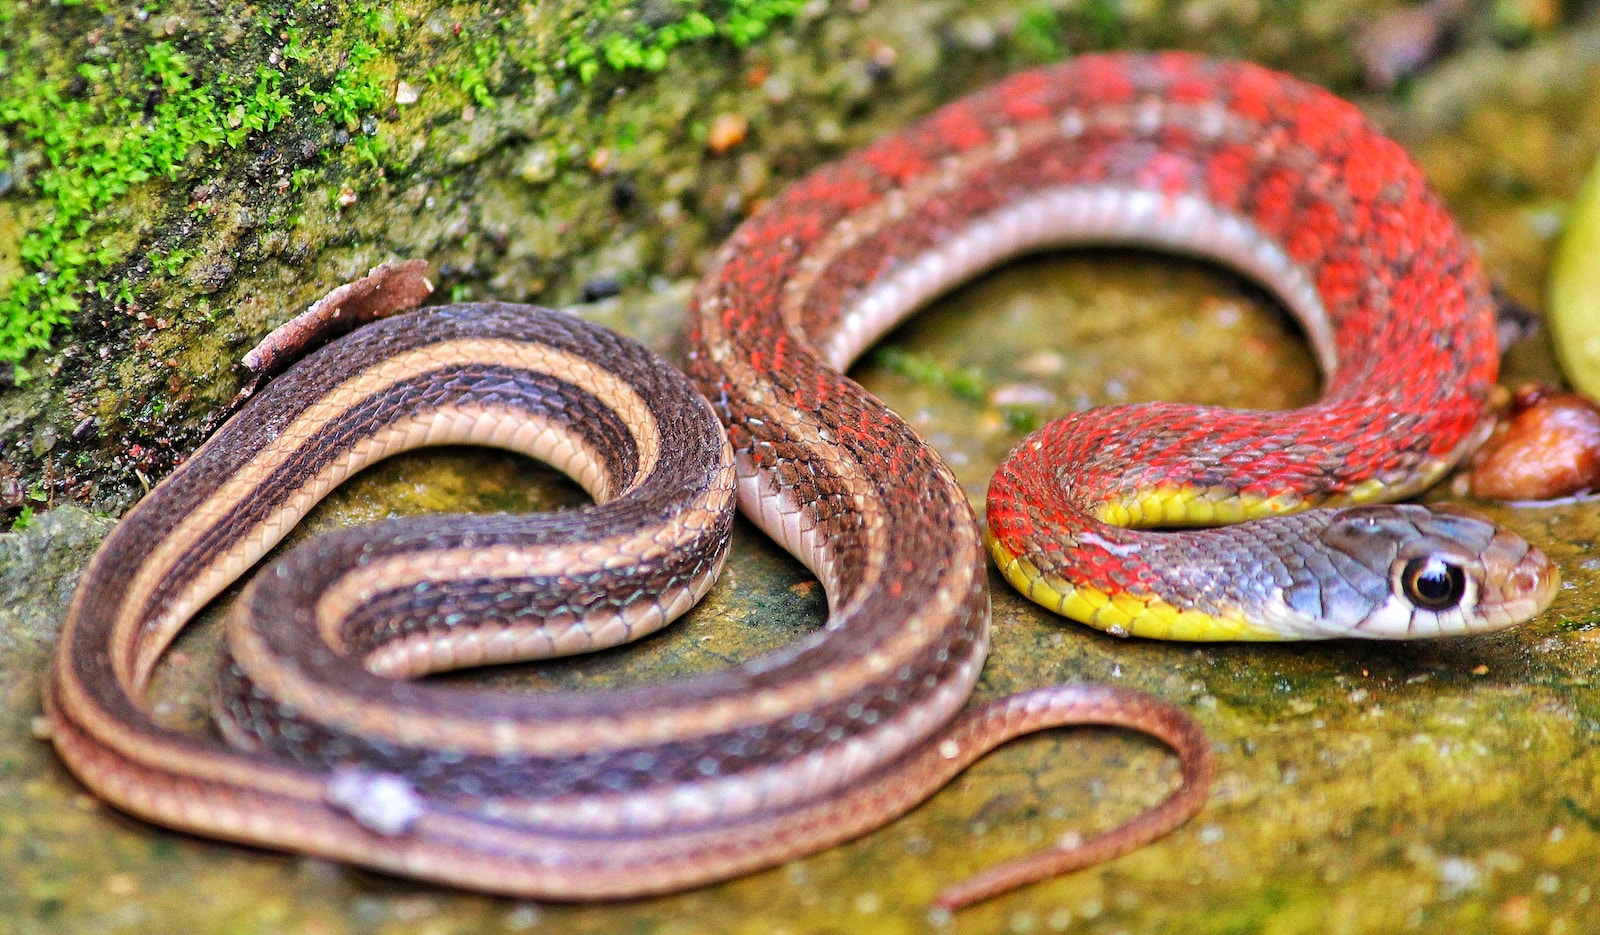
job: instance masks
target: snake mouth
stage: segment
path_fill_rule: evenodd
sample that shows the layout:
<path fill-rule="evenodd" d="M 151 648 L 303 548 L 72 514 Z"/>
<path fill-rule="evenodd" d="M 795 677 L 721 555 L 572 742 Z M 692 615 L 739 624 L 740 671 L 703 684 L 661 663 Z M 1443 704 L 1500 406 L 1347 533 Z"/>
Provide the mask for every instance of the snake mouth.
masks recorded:
<path fill-rule="evenodd" d="M 1511 619 L 1506 624 L 1524 620 L 1544 611 L 1555 598 L 1555 592 L 1562 590 L 1562 573 L 1544 553 L 1526 543 L 1521 544 L 1526 551 L 1523 557 L 1498 575 L 1491 575 L 1490 580 L 1503 581 L 1496 594 L 1486 594 L 1485 606 L 1492 601 Z"/>
<path fill-rule="evenodd" d="M 1521 622 L 1545 610 L 1552 602 L 1560 587 L 1560 570 L 1544 553 L 1514 534 L 1500 530 L 1482 556 L 1486 586 L 1480 600 L 1479 613 L 1496 628 Z"/>

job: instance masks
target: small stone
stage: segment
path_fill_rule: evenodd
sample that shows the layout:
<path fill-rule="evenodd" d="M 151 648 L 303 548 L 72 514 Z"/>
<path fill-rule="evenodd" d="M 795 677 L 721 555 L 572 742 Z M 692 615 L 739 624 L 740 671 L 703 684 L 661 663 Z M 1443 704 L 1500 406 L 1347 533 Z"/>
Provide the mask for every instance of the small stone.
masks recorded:
<path fill-rule="evenodd" d="M 898 53 L 894 47 L 879 40 L 867 40 L 866 49 L 869 67 L 880 76 L 892 70 L 898 60 Z"/>
<path fill-rule="evenodd" d="M 1478 497 L 1512 501 L 1544 500 L 1571 495 L 1600 487 L 1600 408 L 1595 402 L 1575 393 L 1555 392 L 1549 387 L 1532 384 L 1519 388 L 1514 395 L 1510 417 L 1478 454 L 1471 472 L 1471 490 Z"/>
<path fill-rule="evenodd" d="M 743 115 L 726 111 L 714 117 L 711 123 L 707 138 L 707 146 L 714 153 L 723 153 L 740 144 L 744 139 L 748 131 L 748 121 Z"/>
<path fill-rule="evenodd" d="M 537 184 L 549 181 L 556 173 L 559 161 L 558 154 L 548 146 L 536 145 L 527 148 L 518 163 L 515 171 L 522 180 L 530 184 Z"/>
<path fill-rule="evenodd" d="M 580 291 L 580 301 L 584 303 L 591 303 L 618 296 L 622 291 L 622 283 L 618 278 L 611 276 L 602 276 L 586 281 Z"/>
<path fill-rule="evenodd" d="M 544 910 L 539 906 L 531 903 L 527 903 L 518 906 L 508 912 L 502 917 L 504 926 L 511 931 L 526 931 L 536 927 L 544 920 Z"/>
<path fill-rule="evenodd" d="M 138 880 L 130 873 L 115 873 L 107 878 L 105 884 L 106 891 L 112 896 L 124 898 L 134 895 L 139 889 Z"/>
<path fill-rule="evenodd" d="M 795 90 L 792 80 L 784 75 L 773 74 L 762 83 L 761 88 L 772 103 L 784 103 L 792 98 Z"/>
<path fill-rule="evenodd" d="M 398 81 L 394 97 L 395 104 L 406 105 L 416 103 L 420 97 L 420 92 L 418 88 L 405 81 Z"/>
<path fill-rule="evenodd" d="M 989 401 L 991 405 L 1004 407 L 1021 406 L 1048 406 L 1057 402 L 1056 396 L 1048 387 L 1035 383 L 1008 383 L 995 388 L 991 394 Z"/>
<path fill-rule="evenodd" d="M 1017 367 L 1023 372 L 1036 377 L 1047 377 L 1057 375 L 1065 369 L 1067 362 L 1066 357 L 1059 352 L 1048 349 L 1041 349 L 1028 354 L 1018 362 Z"/>

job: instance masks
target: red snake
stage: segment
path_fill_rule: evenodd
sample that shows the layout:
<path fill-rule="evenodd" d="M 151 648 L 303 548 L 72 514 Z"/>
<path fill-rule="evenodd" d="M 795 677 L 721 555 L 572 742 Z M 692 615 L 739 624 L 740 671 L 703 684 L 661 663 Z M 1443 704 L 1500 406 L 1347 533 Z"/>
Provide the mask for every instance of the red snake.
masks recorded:
<path fill-rule="evenodd" d="M 1184 781 L 1163 804 L 1106 833 L 1010 862 L 939 897 L 949 907 L 1126 852 L 1178 826 L 1202 806 L 1213 764 L 1203 733 L 1176 707 L 1141 694 L 1100 686 L 1061 686 L 967 706 L 988 648 L 989 607 L 982 537 L 972 508 L 943 463 L 899 418 L 839 373 L 862 348 L 931 296 L 1019 251 L 1086 242 L 1130 242 L 1214 256 L 1261 280 L 1303 318 L 1329 374 L 1325 400 L 1289 418 L 1163 407 L 1176 421 L 1140 428 L 1126 409 L 1094 415 L 1087 444 L 1054 427 L 1023 443 L 991 495 L 992 547 L 1008 576 L 1042 599 L 1105 627 L 1145 633 L 1144 607 L 1170 636 L 1211 637 L 1236 618 L 1216 594 L 1230 590 L 1271 614 L 1233 625 L 1238 636 L 1417 635 L 1504 626 L 1547 603 L 1555 572 L 1520 540 L 1477 520 L 1410 507 L 1316 511 L 1209 532 L 1134 535 L 1101 520 L 1199 522 L 1415 491 L 1460 456 L 1478 431 L 1495 366 L 1487 293 L 1473 255 L 1402 152 L 1333 96 L 1260 68 L 1173 55 L 1091 57 L 1013 77 L 806 178 L 749 220 L 718 254 L 691 311 L 690 375 L 729 430 L 731 458 L 706 407 L 666 365 L 634 344 L 560 315 L 506 305 L 448 306 L 386 319 L 318 351 L 273 383 L 121 522 L 86 572 L 66 621 L 45 700 L 56 749 L 89 788 L 125 810 L 168 825 L 497 893 L 588 900 L 672 891 L 774 865 L 871 831 L 920 802 L 989 749 L 1022 733 L 1062 724 L 1111 724 L 1151 733 L 1179 753 Z M 498 445 L 553 460 L 603 501 L 580 516 L 410 519 L 311 541 L 262 572 L 232 612 L 218 721 L 235 748 L 157 725 L 142 695 L 152 667 L 193 613 L 266 551 L 332 486 L 365 464 L 410 447 L 458 442 Z M 705 590 L 721 559 L 734 489 L 746 513 L 818 574 L 830 600 L 826 626 L 785 649 L 720 672 L 670 684 L 569 697 L 504 697 L 395 679 L 440 669 L 604 646 L 661 626 Z M 1211 514 L 1176 514 L 1167 504 L 1199 497 Z M 1068 465 L 1036 463 L 1046 451 L 1079 458 Z M 1263 542 L 1275 559 L 1240 557 Z"/>

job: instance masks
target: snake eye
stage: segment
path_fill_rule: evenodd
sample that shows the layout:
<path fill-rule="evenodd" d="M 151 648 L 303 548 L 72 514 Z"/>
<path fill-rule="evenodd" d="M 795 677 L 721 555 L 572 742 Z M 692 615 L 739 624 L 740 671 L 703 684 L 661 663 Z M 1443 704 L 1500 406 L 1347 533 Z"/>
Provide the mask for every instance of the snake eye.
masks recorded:
<path fill-rule="evenodd" d="M 1462 568 L 1436 557 L 1414 558 L 1404 566 L 1400 576 L 1400 583 L 1405 597 L 1419 607 L 1434 611 L 1446 610 L 1456 606 L 1462 598 L 1466 589 L 1466 577 Z"/>

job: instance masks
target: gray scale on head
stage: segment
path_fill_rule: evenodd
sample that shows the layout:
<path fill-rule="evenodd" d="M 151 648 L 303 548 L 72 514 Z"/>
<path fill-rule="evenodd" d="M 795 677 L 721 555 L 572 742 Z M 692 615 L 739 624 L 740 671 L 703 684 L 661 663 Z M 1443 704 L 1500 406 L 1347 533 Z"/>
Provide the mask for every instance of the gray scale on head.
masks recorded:
<path fill-rule="evenodd" d="M 1407 636 L 1436 631 L 1457 632 L 1465 616 L 1472 617 L 1481 594 L 1482 555 L 1497 533 L 1492 524 L 1446 507 L 1436 510 L 1407 503 L 1316 509 L 1231 526 L 1174 532 L 1174 548 L 1148 553 L 1146 557 L 1179 554 L 1205 557 L 1199 564 L 1153 563 L 1171 592 L 1189 595 L 1192 609 L 1223 615 L 1238 612 L 1239 593 L 1261 594 L 1266 603 L 1254 609 L 1301 638 Z M 1422 563 L 1439 576 L 1432 580 L 1460 587 L 1454 595 L 1445 589 L 1442 603 L 1431 607 L 1408 592 L 1405 582 Z"/>
<path fill-rule="evenodd" d="M 1310 553 L 1302 576 L 1283 592 L 1285 601 L 1296 610 L 1305 614 L 1330 620 L 1350 621 L 1362 618 L 1374 607 L 1384 602 L 1389 596 L 1387 569 L 1378 569 L 1341 552 L 1331 551 Z"/>
<path fill-rule="evenodd" d="M 1323 617 L 1354 622 L 1373 615 L 1386 603 L 1398 600 L 1415 614 L 1447 611 L 1476 602 L 1477 588 L 1466 583 L 1497 531 L 1489 522 L 1449 510 L 1432 510 L 1416 505 L 1400 504 L 1335 510 L 1318 538 L 1328 549 L 1327 555 L 1340 572 L 1340 581 L 1353 586 L 1347 591 L 1325 587 L 1330 579 L 1325 579 L 1322 591 Z M 1441 605 L 1430 607 L 1409 590 L 1405 580 L 1412 568 L 1425 568 L 1458 586 L 1456 594 L 1443 593 Z M 1286 590 L 1284 599 L 1300 611 L 1306 595 L 1292 595 Z"/>

